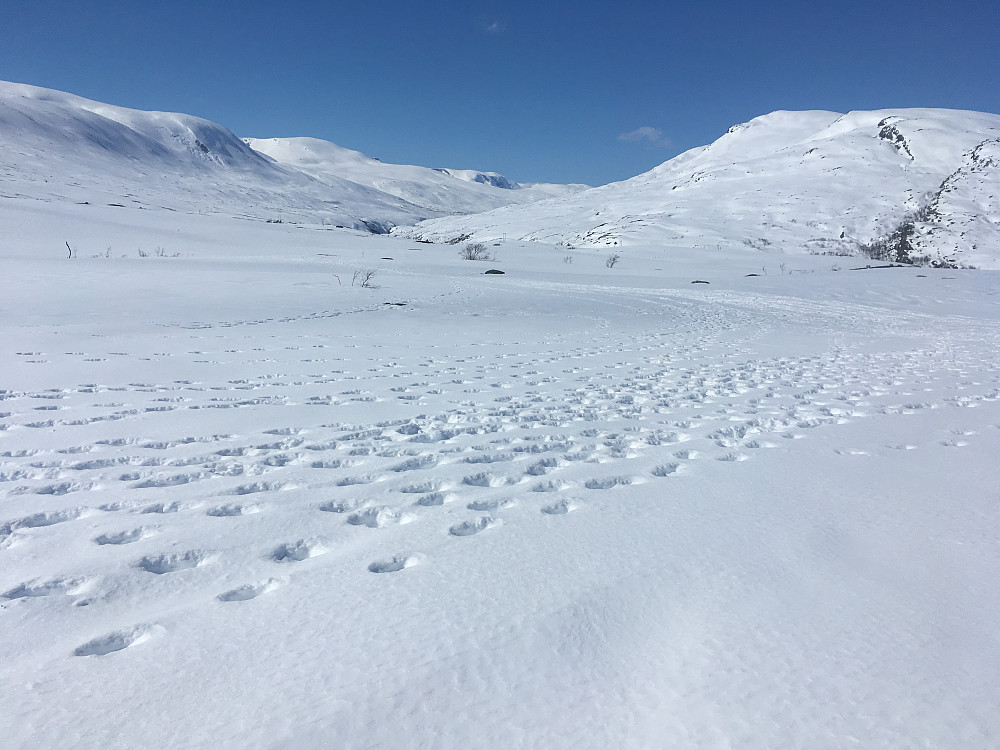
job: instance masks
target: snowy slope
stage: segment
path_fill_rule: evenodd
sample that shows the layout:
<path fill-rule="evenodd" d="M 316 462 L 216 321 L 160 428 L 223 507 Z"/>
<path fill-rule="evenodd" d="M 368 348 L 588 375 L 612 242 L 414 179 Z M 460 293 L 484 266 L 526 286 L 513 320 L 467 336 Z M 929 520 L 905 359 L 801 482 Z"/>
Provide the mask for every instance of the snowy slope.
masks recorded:
<path fill-rule="evenodd" d="M 207 213 L 268 220 L 297 221 L 382 230 L 397 224 L 409 224 L 423 218 L 459 212 L 480 211 L 515 201 L 528 201 L 575 188 L 555 186 L 507 190 L 480 183 L 460 172 L 455 176 L 424 168 L 388 166 L 323 141 L 290 138 L 289 143 L 308 141 L 313 148 L 342 158 L 325 160 L 323 170 L 309 169 L 310 164 L 277 163 L 215 123 L 188 115 L 139 111 L 103 104 L 60 92 L 26 85 L 0 82 L 0 196 Z M 501 180 L 500 176 L 483 173 L 483 179 Z"/>
<path fill-rule="evenodd" d="M 460 260 L 455 247 L 207 216 L 24 199 L 0 199 L 0 342 L 0 735 L 4 749 L 233 748 L 448 750 L 791 748 L 994 748 L 1000 735 L 1000 535 L 995 464 L 1000 451 L 1000 310 L 996 271 L 835 270 L 840 259 L 718 253 L 633 247 L 613 270 L 592 250 L 509 242 L 497 249 L 504 276 L 483 276 L 484 264 Z M 351 285 L 352 269 L 374 269 L 377 289 Z M 80 248 L 74 260 L 61 253 L 66 236 Z"/>
<path fill-rule="evenodd" d="M 323 182 L 345 178 L 357 183 L 400 198 L 432 214 L 475 213 L 506 205 L 529 203 L 545 198 L 577 192 L 587 187 L 582 185 L 518 184 L 497 173 L 389 164 L 323 140 L 311 138 L 275 138 L 267 139 L 245 138 L 245 142 L 254 149 L 269 156 L 281 164 L 300 170 Z"/>
<path fill-rule="evenodd" d="M 481 240 L 503 236 L 580 246 L 621 246 L 656 243 L 709 246 L 742 246 L 795 253 L 855 253 L 860 246 L 888 236 L 909 218 L 913 220 L 912 254 L 990 268 L 1000 267 L 1000 168 L 996 154 L 1000 148 L 1000 115 L 937 109 L 906 109 L 840 114 L 832 112 L 775 112 L 735 127 L 709 146 L 693 149 L 636 178 L 524 207 L 509 207 L 474 217 L 454 217 L 423 223 L 407 234 L 438 241 L 468 235 Z"/>

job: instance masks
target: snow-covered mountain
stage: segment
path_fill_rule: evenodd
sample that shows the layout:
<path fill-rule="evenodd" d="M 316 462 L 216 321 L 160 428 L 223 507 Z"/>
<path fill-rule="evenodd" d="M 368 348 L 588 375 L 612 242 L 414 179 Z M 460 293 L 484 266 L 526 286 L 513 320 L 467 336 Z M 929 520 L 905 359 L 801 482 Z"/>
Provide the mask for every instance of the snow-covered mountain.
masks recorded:
<path fill-rule="evenodd" d="M 327 142 L 311 139 L 242 140 L 217 123 L 188 115 L 134 110 L 95 102 L 74 95 L 28 85 L 0 82 L 0 196 L 233 215 L 266 220 L 305 221 L 377 231 L 431 217 L 490 209 L 513 202 L 523 202 L 580 189 L 585 186 L 520 186 L 497 174 L 389 165 Z"/>
<path fill-rule="evenodd" d="M 529 203 L 545 198 L 570 194 L 585 189 L 585 185 L 519 184 L 498 173 L 471 170 L 435 169 L 419 166 L 388 164 L 363 154 L 320 139 L 300 138 L 243 139 L 245 143 L 258 152 L 265 154 L 280 164 L 304 172 L 322 183 L 336 187 L 341 180 L 346 179 L 405 201 L 422 209 L 425 214 L 447 214 L 480 212 L 505 205 Z"/>
<path fill-rule="evenodd" d="M 452 217 L 422 223 L 409 232 L 422 238 L 445 241 L 459 237 L 486 240 L 503 236 L 577 246 L 622 246 L 644 244 L 723 246 L 744 245 L 766 251 L 854 254 L 866 246 L 893 260 L 900 252 L 932 261 L 998 268 L 1000 260 L 1000 115 L 939 109 L 901 109 L 841 114 L 823 111 L 775 112 L 734 127 L 711 145 L 690 150 L 638 177 L 527 207 L 511 206 L 473 217 Z"/>

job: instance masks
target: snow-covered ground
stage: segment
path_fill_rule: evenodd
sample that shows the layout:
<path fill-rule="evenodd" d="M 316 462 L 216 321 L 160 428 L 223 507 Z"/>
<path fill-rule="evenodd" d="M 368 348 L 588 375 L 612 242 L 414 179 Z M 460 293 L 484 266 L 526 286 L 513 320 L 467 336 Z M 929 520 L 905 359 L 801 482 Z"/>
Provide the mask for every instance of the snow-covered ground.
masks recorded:
<path fill-rule="evenodd" d="M 4 198 L 0 203 L 0 338 L 0 735 L 8 748 L 957 748 L 988 748 L 1000 743 L 1000 518 L 996 458 L 1000 453 L 1000 304 L 997 273 L 922 269 L 854 270 L 850 259 L 634 246 L 609 270 L 605 251 L 507 242 L 490 264 L 462 261 L 458 246 L 171 212 Z M 375 289 L 351 284 L 358 270 L 374 270 Z"/>

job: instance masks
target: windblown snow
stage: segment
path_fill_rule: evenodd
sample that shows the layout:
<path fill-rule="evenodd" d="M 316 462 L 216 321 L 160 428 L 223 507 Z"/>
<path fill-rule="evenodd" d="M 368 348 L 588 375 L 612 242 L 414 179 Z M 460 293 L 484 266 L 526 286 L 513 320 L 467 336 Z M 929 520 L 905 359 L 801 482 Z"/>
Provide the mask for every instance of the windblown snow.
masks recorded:
<path fill-rule="evenodd" d="M 53 94 L 3 111 L 0 333 L 0 732 L 5 748 L 360 748 L 431 749 L 978 748 L 996 747 L 1000 730 L 1000 520 L 995 462 L 1000 452 L 1000 271 L 871 267 L 859 259 L 756 251 L 715 238 L 608 247 L 520 241 L 487 242 L 488 263 L 462 260 L 463 247 L 329 227 L 308 203 L 352 155 L 312 142 L 289 141 L 282 159 L 271 159 L 209 123 L 178 115 L 132 114 Z M 957 145 L 924 114 L 892 122 L 916 161 L 925 158 L 948 178 L 936 206 L 942 215 L 970 211 L 969 233 L 986 231 L 991 147 L 972 133 Z M 788 131 L 757 140 L 763 165 L 796 133 L 828 132 L 811 145 L 828 153 L 871 116 L 779 116 Z M 892 133 L 855 144 L 877 173 L 903 146 Z M 384 171 L 407 203 L 439 193 L 401 167 Z M 299 212 L 301 223 L 265 223 L 277 204 Z M 55 110 L 65 112 L 65 148 L 53 146 Z M 389 193 L 343 176 L 374 201 Z M 196 204 L 212 195 L 219 210 L 204 216 Z M 622 185 L 583 195 L 616 195 Z"/>

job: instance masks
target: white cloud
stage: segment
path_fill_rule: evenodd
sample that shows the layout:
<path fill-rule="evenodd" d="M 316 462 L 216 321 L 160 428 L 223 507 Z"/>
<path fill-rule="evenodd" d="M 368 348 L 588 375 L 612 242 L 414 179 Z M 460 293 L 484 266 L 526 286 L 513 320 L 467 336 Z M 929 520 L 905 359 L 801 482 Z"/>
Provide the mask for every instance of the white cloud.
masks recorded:
<path fill-rule="evenodd" d="M 494 21 L 485 24 L 485 32 L 490 33 L 496 34 L 506 32 L 506 25 L 499 21 Z"/>
<path fill-rule="evenodd" d="M 642 126 L 630 132 L 620 134 L 617 140 L 631 142 L 645 142 L 652 146 L 660 148 L 670 147 L 671 142 L 660 129 L 649 126 Z"/>

